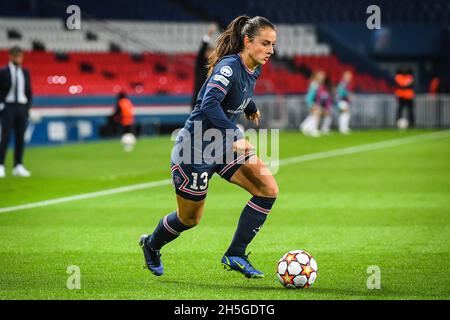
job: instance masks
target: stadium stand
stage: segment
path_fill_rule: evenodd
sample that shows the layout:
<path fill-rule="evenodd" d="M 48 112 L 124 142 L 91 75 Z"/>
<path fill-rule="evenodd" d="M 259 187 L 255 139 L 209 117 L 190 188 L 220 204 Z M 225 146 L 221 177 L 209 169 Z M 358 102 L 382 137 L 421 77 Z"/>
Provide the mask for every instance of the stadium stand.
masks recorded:
<path fill-rule="evenodd" d="M 195 56 L 210 23 L 215 22 L 222 30 L 235 17 L 242 14 L 265 16 L 275 23 L 277 30 L 277 43 L 276 53 L 265 66 L 256 86 L 255 100 L 265 116 L 260 124 L 264 127 L 296 128 L 307 111 L 304 99 L 311 77 L 317 70 L 324 70 L 335 86 L 345 70 L 353 72 L 351 89 L 357 96 L 352 112 L 355 127 L 395 127 L 394 70 L 398 67 L 414 68 L 416 82 L 418 123 L 422 126 L 444 126 L 450 122 L 446 109 L 426 96 L 431 79 L 438 79 L 437 95 L 450 91 L 450 3 L 445 0 L 375 0 L 323 0 L 319 1 L 299 0 L 259 0 L 215 2 L 200 0 L 175 0 L 159 1 L 137 0 L 122 1 L 62 0 L 3 0 L 0 9 L 0 66 L 8 62 L 7 50 L 16 44 L 26 50 L 24 66 L 30 70 L 34 95 L 32 124 L 29 135 L 32 143 L 57 143 L 67 141 L 93 140 L 99 138 L 99 130 L 112 110 L 117 92 L 126 91 L 136 105 L 136 118 L 144 134 L 168 132 L 184 123 L 189 112 L 194 80 Z M 366 29 L 367 7 L 373 4 L 382 7 L 382 30 Z M 66 11 L 69 5 L 79 5 L 81 12 L 81 30 L 67 30 L 66 20 L 70 14 Z"/>
<path fill-rule="evenodd" d="M 33 87 L 37 95 L 98 94 L 102 95 L 115 94 L 124 89 L 137 94 L 151 94 L 190 95 L 193 85 L 192 67 L 199 41 L 205 33 L 208 24 L 202 23 L 180 23 L 116 21 L 108 21 L 101 24 L 94 22 L 84 23 L 81 32 L 67 30 L 62 20 L 56 19 L 34 19 L 0 18 L 0 28 L 6 32 L 1 33 L 1 47 L 6 50 L 0 53 L 0 63 L 5 63 L 7 59 L 6 49 L 16 44 L 28 50 L 26 63 L 33 75 Z M 356 72 L 359 85 L 355 90 L 369 92 L 387 92 L 391 89 L 385 81 L 374 78 L 367 74 L 358 74 L 351 65 L 341 64 L 331 52 L 330 47 L 326 44 L 318 42 L 315 27 L 308 25 L 278 25 L 280 49 L 277 53 L 282 58 L 294 59 L 296 66 L 309 69 L 305 72 L 291 70 L 279 62 L 270 63 L 265 69 L 257 88 L 257 93 L 275 93 L 279 94 L 304 93 L 307 89 L 308 78 L 313 70 L 320 66 L 328 73 L 333 81 L 337 81 L 343 71 L 347 69 Z M 116 46 L 118 52 L 110 52 L 112 44 Z M 124 38 L 123 34 L 133 36 Z"/>

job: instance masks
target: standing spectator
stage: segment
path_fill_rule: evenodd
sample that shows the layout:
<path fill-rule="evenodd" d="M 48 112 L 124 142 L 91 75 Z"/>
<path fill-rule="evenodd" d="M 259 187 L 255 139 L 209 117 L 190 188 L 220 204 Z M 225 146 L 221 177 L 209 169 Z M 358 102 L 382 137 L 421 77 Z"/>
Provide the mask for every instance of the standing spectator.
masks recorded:
<path fill-rule="evenodd" d="M 400 124 L 400 119 L 403 119 L 403 110 L 406 109 L 408 113 L 408 122 L 410 122 L 406 126 L 414 127 L 415 123 L 414 114 L 414 97 L 415 95 L 413 87 L 414 83 L 414 78 L 412 70 L 402 71 L 399 70 L 395 76 L 395 80 L 397 87 L 395 93 L 398 99 L 397 119 L 397 123 Z"/>
<path fill-rule="evenodd" d="M 1 118 L 2 124 L 2 128 L 0 144 L 0 178 L 5 177 L 5 166 L 4 166 L 10 135 L 14 131 L 15 141 L 14 166 L 12 172 L 13 176 L 29 177 L 32 174 L 23 166 L 23 157 L 25 141 L 24 137 L 27 125 L 32 99 L 32 94 L 30 76 L 29 71 L 22 67 L 24 56 L 21 48 L 15 46 L 9 50 L 9 64 L 4 68 L 0 70 L 0 109 L 3 109 Z"/>
<path fill-rule="evenodd" d="M 217 30 L 217 24 L 212 24 L 208 27 L 207 34 L 202 38 L 202 43 L 199 50 L 197 54 L 195 66 L 195 77 L 194 90 L 191 103 L 191 108 L 193 109 L 196 103 L 198 94 L 200 90 L 207 78 L 207 69 L 208 59 L 213 50 L 210 45 L 211 37 Z"/>

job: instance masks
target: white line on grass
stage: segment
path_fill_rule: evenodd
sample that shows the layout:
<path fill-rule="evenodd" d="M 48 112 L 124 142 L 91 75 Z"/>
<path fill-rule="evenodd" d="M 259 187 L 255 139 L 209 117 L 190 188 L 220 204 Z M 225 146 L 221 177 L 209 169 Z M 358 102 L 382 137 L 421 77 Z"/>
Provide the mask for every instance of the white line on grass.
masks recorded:
<path fill-rule="evenodd" d="M 320 159 L 333 157 L 336 156 L 352 154 L 367 151 L 375 150 L 380 149 L 412 143 L 443 138 L 450 137 L 450 130 L 446 130 L 433 133 L 413 136 L 367 144 L 354 146 L 340 149 L 321 152 L 288 158 L 279 160 L 279 166 L 284 165 Z"/>
<path fill-rule="evenodd" d="M 139 190 L 161 186 L 165 185 L 169 185 L 172 181 L 169 179 L 151 182 L 138 184 L 100 191 L 59 198 L 37 202 L 22 205 L 0 208 L 0 213 L 4 213 L 14 211 L 46 206 L 56 204 L 79 200 L 88 199 L 97 197 L 106 196 L 114 194 Z"/>
<path fill-rule="evenodd" d="M 450 130 L 446 130 L 433 133 L 413 136 L 385 141 L 361 145 L 334 150 L 287 158 L 278 161 L 280 166 L 320 159 L 329 158 L 337 156 L 352 154 L 367 151 L 375 150 L 412 143 L 450 137 Z M 53 199 L 15 206 L 0 208 L 0 213 L 10 212 L 40 207 L 74 201 L 104 196 L 156 187 L 171 184 L 170 178 L 165 180 L 162 180 L 138 184 L 100 191 Z"/>

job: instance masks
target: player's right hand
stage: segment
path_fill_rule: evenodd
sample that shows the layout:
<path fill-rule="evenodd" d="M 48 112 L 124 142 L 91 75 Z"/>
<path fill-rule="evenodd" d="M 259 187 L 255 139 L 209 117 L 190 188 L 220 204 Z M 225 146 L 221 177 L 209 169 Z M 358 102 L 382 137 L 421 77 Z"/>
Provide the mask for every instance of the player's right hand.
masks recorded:
<path fill-rule="evenodd" d="M 249 120 L 253 121 L 253 123 L 254 123 L 256 127 L 258 127 L 260 115 L 260 111 L 258 109 L 256 112 L 250 115 L 246 115 L 246 118 Z"/>
<path fill-rule="evenodd" d="M 241 139 L 236 141 L 233 143 L 233 151 L 240 154 L 245 153 L 247 153 L 252 150 L 255 150 L 255 147 L 251 144 L 245 139 Z"/>

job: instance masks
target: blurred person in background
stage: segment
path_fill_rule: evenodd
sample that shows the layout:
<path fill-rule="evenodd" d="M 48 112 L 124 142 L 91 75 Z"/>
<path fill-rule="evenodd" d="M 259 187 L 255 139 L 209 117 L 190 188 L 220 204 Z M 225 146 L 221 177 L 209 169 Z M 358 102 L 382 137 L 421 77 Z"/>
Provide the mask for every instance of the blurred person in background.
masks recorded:
<path fill-rule="evenodd" d="M 116 104 L 114 112 L 112 116 L 115 123 L 119 124 L 122 129 L 121 132 L 122 133 L 121 142 L 123 145 L 125 151 L 129 151 L 133 150 L 136 140 L 133 129 L 134 121 L 134 107 L 132 102 L 127 96 L 125 92 L 120 92 L 118 95 Z"/>
<path fill-rule="evenodd" d="M 320 135 L 318 128 L 320 120 L 321 110 L 319 100 L 320 94 L 323 89 L 323 85 L 325 80 L 325 72 L 321 70 L 314 73 L 307 92 L 306 97 L 306 103 L 309 110 L 309 114 L 303 122 L 301 123 L 300 128 L 303 134 L 314 137 L 319 137 Z"/>
<path fill-rule="evenodd" d="M 432 78 L 429 85 L 429 92 L 432 96 L 436 96 L 440 91 L 440 78 L 439 76 L 435 74 Z"/>
<path fill-rule="evenodd" d="M 193 109 L 197 101 L 197 97 L 200 90 L 207 78 L 207 66 L 209 57 L 213 51 L 213 49 L 210 44 L 212 35 L 216 32 L 218 28 L 216 24 L 212 24 L 208 27 L 207 34 L 202 38 L 202 42 L 199 50 L 197 54 L 195 65 L 195 71 L 194 90 L 191 103 L 191 109 Z"/>
<path fill-rule="evenodd" d="M 350 132 L 349 126 L 350 118 L 350 109 L 351 97 L 350 84 L 352 79 L 352 75 L 351 71 L 345 71 L 342 76 L 341 80 L 337 86 L 336 91 L 336 106 L 338 110 L 339 114 L 338 123 L 339 132 L 343 134 L 349 134 Z"/>
<path fill-rule="evenodd" d="M 326 77 L 323 84 L 319 88 L 317 95 L 318 95 L 318 102 L 320 106 L 321 110 L 321 114 L 322 120 L 321 130 L 320 130 L 322 134 L 329 134 L 331 126 L 332 120 L 332 111 L 334 91 L 333 85 L 329 77 Z"/>
<path fill-rule="evenodd" d="M 395 77 L 396 87 L 395 93 L 397 97 L 398 101 L 397 116 L 397 124 L 399 128 L 404 129 L 408 127 L 414 127 L 415 123 L 414 112 L 414 99 L 415 95 L 413 87 L 414 85 L 414 78 L 412 70 L 409 69 L 405 71 L 398 70 Z M 408 118 L 407 120 L 403 118 L 403 110 L 406 109 L 408 114 Z"/>
<path fill-rule="evenodd" d="M 15 142 L 13 176 L 28 177 L 32 174 L 23 166 L 23 158 L 25 143 L 25 133 L 28 123 L 29 111 L 32 101 L 32 92 L 31 87 L 30 74 L 28 70 L 22 67 L 24 56 L 22 49 L 16 46 L 9 50 L 9 64 L 4 68 L 0 70 L 0 109 L 2 109 L 1 123 L 0 158 L 0 178 L 5 177 L 5 161 L 9 140 L 12 132 L 14 134 Z"/>

